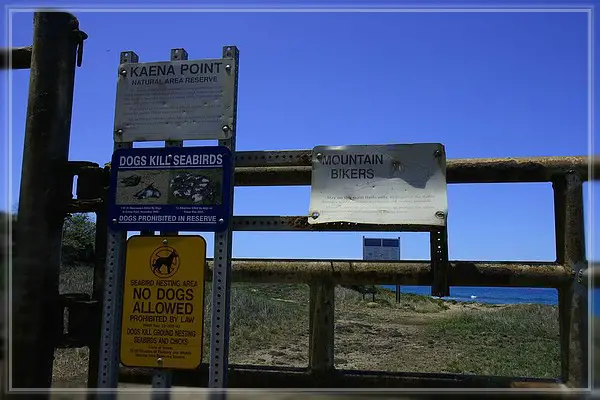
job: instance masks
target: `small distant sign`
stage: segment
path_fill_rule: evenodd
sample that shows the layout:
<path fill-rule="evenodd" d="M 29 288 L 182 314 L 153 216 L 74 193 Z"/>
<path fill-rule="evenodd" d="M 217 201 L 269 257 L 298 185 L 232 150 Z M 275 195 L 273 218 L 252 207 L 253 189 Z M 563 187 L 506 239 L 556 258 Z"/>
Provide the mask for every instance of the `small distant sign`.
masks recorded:
<path fill-rule="evenodd" d="M 308 220 L 309 224 L 315 224 L 335 222 L 345 222 L 371 224 L 393 224 L 442 226 L 446 225 L 447 205 L 446 164 L 443 144 L 418 144 L 331 146 L 318 146 L 313 149 L 310 207 Z"/>
<path fill-rule="evenodd" d="M 114 132 L 114 142 L 200 140 L 227 139 L 231 138 L 235 95 L 235 71 L 237 67 L 235 59 L 224 59 L 184 60 L 147 63 L 124 63 L 119 66 L 118 73 Z"/>
<path fill-rule="evenodd" d="M 227 228 L 229 221 L 231 170 L 232 163 L 230 150 L 223 146 L 196 147 L 134 148 L 116 150 L 113 154 L 111 165 L 111 182 L 109 196 L 109 218 L 113 229 L 118 230 L 140 231 L 142 230 L 220 232 Z"/>
<path fill-rule="evenodd" d="M 195 369 L 200 365 L 202 357 L 206 242 L 201 236 L 132 236 L 127 243 L 120 354 L 121 363 L 129 367 L 145 367 L 183 369 Z"/>
<path fill-rule="evenodd" d="M 363 260 L 382 260 L 395 261 L 400 260 L 400 238 L 363 238 Z"/>

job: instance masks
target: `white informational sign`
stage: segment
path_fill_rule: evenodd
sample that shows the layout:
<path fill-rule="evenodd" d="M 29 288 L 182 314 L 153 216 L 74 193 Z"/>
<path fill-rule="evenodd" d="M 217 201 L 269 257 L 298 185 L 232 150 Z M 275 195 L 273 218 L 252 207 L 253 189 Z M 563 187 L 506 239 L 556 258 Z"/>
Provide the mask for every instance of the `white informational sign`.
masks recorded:
<path fill-rule="evenodd" d="M 445 226 L 447 213 L 446 163 L 444 145 L 435 143 L 418 144 L 331 146 L 318 146 L 313 149 L 310 207 L 308 220 L 309 224 L 340 222 L 371 224 L 383 224 Z"/>
<path fill-rule="evenodd" d="M 390 239 L 386 238 L 381 239 L 379 238 L 363 238 L 363 260 L 379 260 L 396 261 L 400 260 L 400 238 L 395 239 L 391 238 Z"/>
<path fill-rule="evenodd" d="M 234 59 L 206 59 L 192 61 L 184 60 L 147 63 L 123 63 L 119 67 L 116 102 L 114 134 L 114 142 L 205 140 L 230 139 L 232 130 L 235 92 L 235 71 L 236 67 Z"/>

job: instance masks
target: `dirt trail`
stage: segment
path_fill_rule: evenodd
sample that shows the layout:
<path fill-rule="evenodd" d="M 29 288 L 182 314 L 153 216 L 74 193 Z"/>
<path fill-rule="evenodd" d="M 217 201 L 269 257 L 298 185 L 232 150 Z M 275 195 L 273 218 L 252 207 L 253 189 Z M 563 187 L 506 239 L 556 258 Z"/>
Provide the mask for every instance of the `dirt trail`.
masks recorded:
<path fill-rule="evenodd" d="M 432 313 L 423 313 L 375 305 L 367 308 L 363 306 L 345 306 L 336 310 L 335 333 L 335 367 L 341 369 L 362 369 L 413 372 L 435 370 L 443 373 L 443 367 L 455 351 L 447 346 L 442 346 L 426 333 L 425 329 L 434 319 L 445 318 L 452 314 L 471 309 L 484 310 L 492 310 L 496 308 L 474 304 L 450 304 L 448 310 Z M 242 355 L 232 354 L 231 362 L 242 364 L 269 365 L 281 365 L 299 367 L 306 367 L 308 363 L 308 333 L 297 336 L 295 342 L 277 344 L 269 348 L 257 349 Z"/>
<path fill-rule="evenodd" d="M 493 307 L 470 303 L 444 303 L 443 307 L 436 303 L 425 304 L 432 309 L 419 312 L 411 309 L 379 304 L 346 301 L 342 298 L 336 303 L 335 318 L 335 335 L 334 364 L 337 369 L 347 369 L 414 372 L 454 372 L 446 370 L 449 362 L 459 356 L 462 350 L 457 343 L 436 339 L 427 328 L 433 321 L 467 310 L 494 310 L 504 306 Z M 274 335 L 259 345 L 230 352 L 230 363 L 270 366 L 287 366 L 304 368 L 308 366 L 309 343 L 308 320 L 305 328 L 283 335 Z M 55 387 L 84 387 L 87 362 L 87 349 L 62 349 L 57 352 L 55 363 Z"/>

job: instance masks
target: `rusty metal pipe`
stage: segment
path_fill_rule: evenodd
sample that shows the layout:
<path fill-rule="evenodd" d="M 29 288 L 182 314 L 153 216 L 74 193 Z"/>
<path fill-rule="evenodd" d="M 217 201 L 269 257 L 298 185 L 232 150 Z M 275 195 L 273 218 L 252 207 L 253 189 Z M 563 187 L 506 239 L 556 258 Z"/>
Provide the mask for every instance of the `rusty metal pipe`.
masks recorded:
<path fill-rule="evenodd" d="M 0 69 L 29 69 L 31 64 L 32 52 L 32 46 L 26 46 L 28 47 L 4 48 L 0 49 Z"/>
<path fill-rule="evenodd" d="M 558 388 L 559 382 L 555 379 L 468 375 L 460 374 L 369 371 L 337 370 L 330 370 L 318 375 L 310 374 L 307 369 L 288 367 L 268 367 L 249 365 L 230 365 L 228 373 L 229 388 L 337 388 L 341 389 L 362 388 L 480 388 L 484 389 L 495 388 L 510 388 L 525 382 L 537 383 L 538 387 Z M 202 364 L 199 369 L 191 371 L 174 371 L 173 384 L 178 386 L 197 387 L 206 387 L 208 379 L 208 369 L 206 364 Z M 121 367 L 119 377 L 119 381 L 140 384 L 148 384 L 151 380 L 151 371 L 144 369 L 137 369 Z M 436 400 L 440 393 L 435 393 Z M 368 393 L 372 397 L 374 393 Z"/>
<path fill-rule="evenodd" d="M 585 180 L 589 180 L 588 171 L 590 158 L 585 156 L 569 156 L 565 157 L 498 158 L 450 159 L 447 162 L 447 183 L 497 183 L 520 182 L 550 182 L 554 176 L 563 175 L 569 171 L 575 171 Z M 265 152 L 236 152 L 235 186 L 275 186 L 282 185 L 297 186 L 310 185 L 311 177 L 310 150 L 297 151 Z M 600 175 L 600 159 L 596 157 L 592 161 L 592 171 L 595 177 Z M 263 160 L 259 155 L 260 153 L 265 153 Z M 287 152 L 295 155 L 286 156 Z"/>
<path fill-rule="evenodd" d="M 232 267 L 232 280 L 240 282 L 271 283 L 308 283 L 322 279 L 331 279 L 337 284 L 349 285 L 358 284 L 422 285 L 431 285 L 433 278 L 430 261 L 370 261 L 348 260 L 317 260 L 305 259 L 287 260 L 265 259 L 234 259 Z M 450 261 L 448 272 L 448 283 L 453 286 L 493 286 L 516 287 L 538 287 L 557 288 L 572 278 L 571 274 L 560 264 L 548 262 L 525 262 Z M 211 280 L 212 258 L 207 263 L 207 279 Z"/>

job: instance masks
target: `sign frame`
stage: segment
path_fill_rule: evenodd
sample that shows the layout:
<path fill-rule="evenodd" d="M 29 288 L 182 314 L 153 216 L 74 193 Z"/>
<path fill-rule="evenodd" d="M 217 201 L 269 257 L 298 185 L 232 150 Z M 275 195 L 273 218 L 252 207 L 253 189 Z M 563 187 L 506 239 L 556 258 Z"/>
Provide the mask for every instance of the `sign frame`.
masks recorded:
<path fill-rule="evenodd" d="M 196 147 L 174 147 L 118 149 L 113 152 L 111 165 L 108 212 L 112 227 L 117 230 L 140 231 L 144 230 L 220 232 L 226 229 L 230 222 L 230 218 L 228 210 L 231 200 L 229 188 L 232 183 L 232 169 L 233 165 L 232 152 L 225 146 L 200 146 Z M 169 170 L 188 171 L 197 171 L 203 168 L 194 165 L 177 168 L 173 165 L 164 166 L 156 165 L 154 169 L 147 166 L 119 168 L 119 157 L 132 157 L 133 162 L 137 159 L 140 164 L 143 156 L 148 164 L 152 158 L 162 163 L 167 162 L 170 155 L 172 160 L 179 160 L 185 156 L 201 156 L 221 155 L 222 159 L 220 187 L 221 205 L 206 205 L 186 204 L 182 205 L 158 203 L 139 204 L 133 203 L 117 204 L 119 173 L 125 170 L 136 171 L 160 171 L 156 174 L 168 174 Z M 162 217 L 166 216 L 175 217 L 175 222 L 139 222 L 140 217 L 150 216 Z M 202 216 L 209 216 L 214 217 L 214 221 L 196 221 Z M 136 189 L 143 189 L 144 184 L 137 184 Z M 158 189 L 159 196 L 166 189 Z M 161 207 L 160 211 L 154 212 L 155 207 Z M 135 219 L 128 222 L 127 218 Z M 182 216 L 185 221 L 179 221 Z"/>
<path fill-rule="evenodd" d="M 438 227 L 446 225 L 448 209 L 446 171 L 446 161 L 444 145 L 440 143 L 416 143 L 411 144 L 359 145 L 335 146 L 317 146 L 313 148 L 312 157 L 311 190 L 308 223 L 314 225 L 329 223 L 348 223 L 390 225 L 401 225 L 417 227 Z"/>
<path fill-rule="evenodd" d="M 234 128 L 234 103 L 236 99 L 236 89 L 237 63 L 235 58 L 225 57 L 193 60 L 181 59 L 176 60 L 140 63 L 129 60 L 118 65 L 114 125 L 114 142 L 172 141 L 195 140 L 217 140 L 230 139 Z M 218 85 L 211 84 L 212 78 L 222 83 Z M 214 113 L 201 111 L 217 108 Z M 208 122 L 195 122 L 207 118 L 212 120 Z M 166 115 L 163 119 L 158 119 L 157 115 Z M 146 115 L 148 120 L 144 120 L 139 115 Z M 210 82 L 197 82 L 206 80 Z"/>
<path fill-rule="evenodd" d="M 376 238 L 364 237 L 363 235 L 363 260 L 371 261 L 380 260 L 393 261 L 397 261 L 401 260 L 401 237 L 393 238 L 388 238 L 380 237 Z M 374 249 L 381 249 L 386 248 L 397 249 L 391 257 L 386 257 L 380 252 L 376 254 L 371 255 L 367 250 Z M 391 241 L 397 241 L 398 245 L 393 245 L 389 246 L 384 243 Z M 379 241 L 380 245 L 373 245 L 367 244 L 371 241 Z"/>
<path fill-rule="evenodd" d="M 206 267 L 207 244 L 205 238 L 199 235 L 167 235 L 155 236 L 133 235 L 126 242 L 126 256 L 124 274 L 123 305 L 120 340 L 119 361 L 128 367 L 192 370 L 197 368 L 202 362 L 204 342 L 204 334 Z M 129 321 L 134 313 L 124 311 L 130 306 L 137 307 L 140 314 L 148 314 L 153 307 L 159 308 L 159 302 L 154 303 L 154 299 L 151 294 L 146 298 L 143 293 L 152 293 L 153 291 L 162 293 L 167 298 L 171 292 L 174 297 L 169 302 L 175 300 L 172 310 L 184 311 L 187 304 L 198 311 L 184 321 L 183 317 L 159 315 L 155 313 L 155 316 L 164 317 L 164 321 L 154 324 L 150 322 L 145 325 L 154 325 L 146 330 L 137 326 L 144 323 L 133 323 Z M 192 328 L 197 335 L 192 340 L 197 346 L 188 347 L 184 344 L 172 351 L 188 353 L 188 358 L 184 355 L 181 362 L 168 357 L 159 351 L 165 351 L 161 344 L 154 343 L 132 344 L 127 338 L 131 335 L 140 335 L 135 337 L 147 337 L 158 341 L 156 331 L 165 335 L 169 333 L 175 334 L 176 338 L 170 340 L 187 340 Z M 136 356 L 128 353 L 135 353 L 135 349 L 148 353 L 154 346 L 159 348 L 154 362 L 136 362 Z M 184 303 L 191 287 L 197 287 L 194 294 L 193 303 Z M 172 279 L 181 272 L 185 272 L 193 277 Z M 149 263 L 136 258 L 140 253 L 148 256 Z M 188 324 L 189 329 L 176 327 L 177 322 Z M 182 255 L 191 262 L 179 261 Z M 149 255 L 145 252 L 149 248 L 155 248 Z M 137 296 L 140 302 L 136 302 L 136 287 L 138 287 Z M 169 269 L 173 266 L 177 269 L 173 272 Z M 167 346 L 176 347 L 170 341 Z M 168 273 L 161 277 L 162 270 Z M 154 357 L 146 357 L 144 361 Z M 152 285 L 147 284 L 153 279 Z M 182 295 L 179 300 L 175 297 Z M 194 347 L 198 350 L 193 352 Z M 196 285 L 191 284 L 195 281 Z"/>

